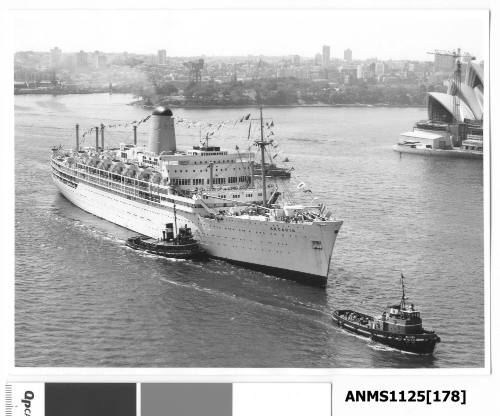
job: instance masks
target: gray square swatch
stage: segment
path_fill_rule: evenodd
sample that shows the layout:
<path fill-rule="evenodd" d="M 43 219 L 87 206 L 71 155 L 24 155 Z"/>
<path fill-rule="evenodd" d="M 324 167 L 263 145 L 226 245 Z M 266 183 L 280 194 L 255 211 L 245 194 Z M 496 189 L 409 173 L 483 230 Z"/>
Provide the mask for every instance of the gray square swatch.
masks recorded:
<path fill-rule="evenodd" d="M 232 416 L 232 384 L 228 383 L 167 383 L 163 384 L 159 383 L 146 383 L 141 385 L 141 416 Z"/>

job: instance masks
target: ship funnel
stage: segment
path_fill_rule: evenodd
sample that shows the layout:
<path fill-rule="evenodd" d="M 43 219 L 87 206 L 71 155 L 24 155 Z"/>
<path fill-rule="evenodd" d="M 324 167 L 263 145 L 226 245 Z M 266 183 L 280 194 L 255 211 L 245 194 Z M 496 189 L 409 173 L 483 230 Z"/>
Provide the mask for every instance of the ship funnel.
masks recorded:
<path fill-rule="evenodd" d="M 151 118 L 152 123 L 151 132 L 148 145 L 148 150 L 156 154 L 160 154 L 161 152 L 172 153 L 176 152 L 176 142 L 174 122 L 172 111 L 170 109 L 163 107 L 157 107 L 153 112 Z"/>

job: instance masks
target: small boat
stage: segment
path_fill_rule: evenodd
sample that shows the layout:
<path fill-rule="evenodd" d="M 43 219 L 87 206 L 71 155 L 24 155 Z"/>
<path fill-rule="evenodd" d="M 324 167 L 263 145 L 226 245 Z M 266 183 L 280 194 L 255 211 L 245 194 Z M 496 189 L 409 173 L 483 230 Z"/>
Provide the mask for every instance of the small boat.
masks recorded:
<path fill-rule="evenodd" d="M 187 225 L 180 229 L 174 238 L 173 223 L 168 223 L 163 233 L 163 239 L 157 239 L 145 236 L 135 236 L 127 239 L 126 244 L 129 247 L 138 250 L 142 250 L 149 253 L 171 258 L 182 259 L 200 259 L 206 257 L 206 252 L 202 249 L 197 241 L 193 238 L 191 230 Z"/>
<path fill-rule="evenodd" d="M 265 171 L 265 175 L 269 177 L 290 178 L 291 176 L 291 170 L 288 168 L 280 167 L 273 163 L 265 163 L 264 165 Z M 253 173 L 255 177 L 260 177 L 262 174 L 262 164 L 256 163 L 254 166 L 254 171 Z"/>
<path fill-rule="evenodd" d="M 406 300 L 408 299 L 405 295 L 404 277 L 401 273 L 402 297 L 400 303 L 389 307 L 388 311 L 384 311 L 380 317 L 376 317 L 348 309 L 342 309 L 334 311 L 332 318 L 335 323 L 339 326 L 350 332 L 369 338 L 376 342 L 386 345 L 393 348 L 417 354 L 432 354 L 436 344 L 441 341 L 439 336 L 434 332 L 423 329 L 420 314 L 415 308 L 413 304 L 407 305 Z"/>

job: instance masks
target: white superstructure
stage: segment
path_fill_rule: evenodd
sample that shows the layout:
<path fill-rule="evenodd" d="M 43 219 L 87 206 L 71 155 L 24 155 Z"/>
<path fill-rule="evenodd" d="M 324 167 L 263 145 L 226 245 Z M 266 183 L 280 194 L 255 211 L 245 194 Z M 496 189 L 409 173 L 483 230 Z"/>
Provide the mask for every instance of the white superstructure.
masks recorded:
<path fill-rule="evenodd" d="M 275 275 L 321 286 L 326 284 L 334 243 L 343 221 L 332 219 L 322 206 L 287 205 L 278 203 L 280 194 L 274 185 L 255 186 L 253 178 L 253 154 L 227 151 L 214 146 L 203 146 L 184 151 L 176 149 L 174 125 L 171 110 L 161 108 L 154 111 L 152 117 L 152 134 L 147 149 L 131 145 L 121 145 L 119 149 L 110 150 L 94 149 L 66 151 L 54 150 L 51 162 L 53 179 L 63 195 L 73 203 L 86 211 L 138 233 L 160 239 L 166 223 L 172 222 L 192 228 L 194 236 L 211 256 L 224 259 Z M 261 200 L 267 193 L 266 204 Z"/>

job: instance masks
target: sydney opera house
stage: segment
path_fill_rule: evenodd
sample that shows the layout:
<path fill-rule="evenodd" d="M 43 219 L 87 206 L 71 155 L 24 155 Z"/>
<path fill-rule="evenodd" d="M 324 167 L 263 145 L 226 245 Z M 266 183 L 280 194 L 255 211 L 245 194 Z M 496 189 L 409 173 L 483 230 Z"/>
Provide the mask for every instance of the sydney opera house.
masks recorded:
<path fill-rule="evenodd" d="M 465 79 L 458 86 L 455 79 L 448 81 L 448 89 L 447 93 L 440 93 L 434 92 L 428 93 L 428 115 L 429 119 L 446 123 L 463 123 L 472 120 L 478 121 L 483 119 L 483 95 L 484 91 L 483 72 L 483 68 L 477 63 L 470 61 L 466 67 Z M 457 115 L 455 110 L 454 101 L 454 96 L 458 96 L 459 110 Z"/>
<path fill-rule="evenodd" d="M 455 77 L 447 82 L 448 88 L 446 93 L 429 92 L 427 96 L 427 106 L 428 120 L 417 121 L 413 130 L 402 134 L 402 138 L 394 149 L 398 151 L 417 153 L 422 149 L 432 154 L 432 150 L 460 150 L 462 154 L 467 152 L 471 156 L 482 157 L 483 145 L 483 136 L 482 132 L 484 104 L 484 71 L 481 65 L 470 60 L 465 66 L 465 76 L 461 77 L 459 72 L 455 71 Z M 436 152 L 443 156 L 446 152 Z"/>

